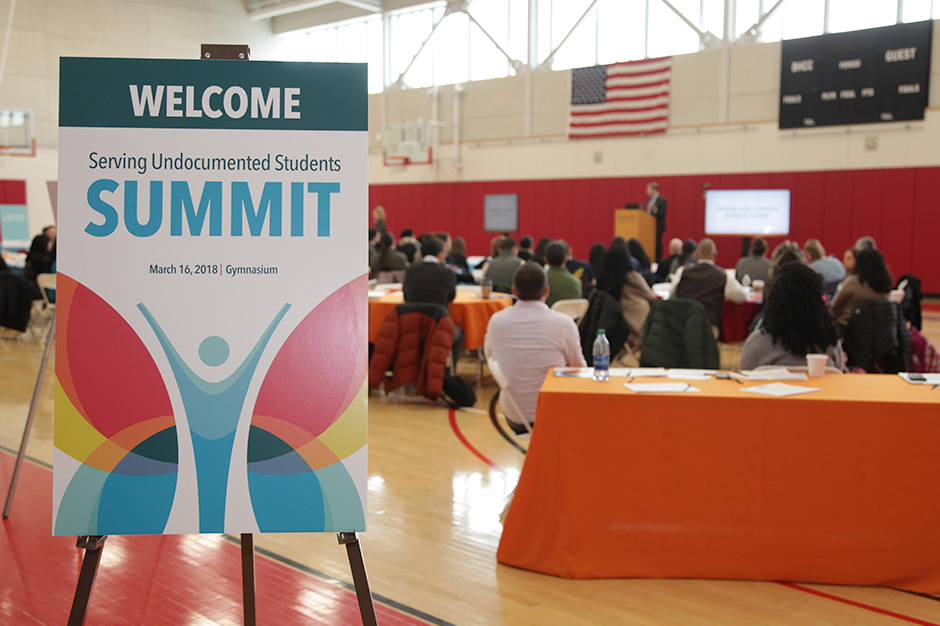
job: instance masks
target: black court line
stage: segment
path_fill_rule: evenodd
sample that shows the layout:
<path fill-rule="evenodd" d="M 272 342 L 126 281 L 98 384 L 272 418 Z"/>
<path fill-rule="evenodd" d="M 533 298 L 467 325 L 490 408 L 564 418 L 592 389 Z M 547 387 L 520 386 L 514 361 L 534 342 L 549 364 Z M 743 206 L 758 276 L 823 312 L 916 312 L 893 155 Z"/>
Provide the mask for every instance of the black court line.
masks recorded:
<path fill-rule="evenodd" d="M 283 564 L 355 593 L 355 586 L 351 583 L 293 560 L 267 549 L 255 546 L 256 553 Z M 372 595 L 375 600 L 387 606 L 437 626 L 457 626 L 452 623 L 414 608 L 410 606 L 373 592 Z M 224 539 L 240 546 L 240 538 L 227 534 L 223 534 Z"/>
<path fill-rule="evenodd" d="M 934 595 L 929 593 L 913 591 L 909 590 L 898 589 L 895 591 L 900 591 L 900 592 L 921 597 L 927 599 L 935 601 L 940 603 L 940 596 Z"/>

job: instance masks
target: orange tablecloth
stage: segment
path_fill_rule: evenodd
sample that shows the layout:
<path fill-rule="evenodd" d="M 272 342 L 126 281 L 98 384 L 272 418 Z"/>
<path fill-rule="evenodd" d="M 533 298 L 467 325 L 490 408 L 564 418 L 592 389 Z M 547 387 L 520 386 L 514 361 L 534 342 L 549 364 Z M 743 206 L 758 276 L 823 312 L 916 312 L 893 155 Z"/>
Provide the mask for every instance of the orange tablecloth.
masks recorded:
<path fill-rule="evenodd" d="M 627 577 L 777 580 L 886 586 L 940 594 L 940 390 L 909 385 L 894 375 L 840 375 L 794 384 L 821 387 L 821 392 L 780 399 L 748 394 L 734 381 L 713 380 L 693 383 L 703 394 L 635 394 L 623 388 L 621 377 L 604 384 L 585 379 L 555 378 L 550 373 L 540 395 L 534 434 L 498 549 L 499 562 L 568 578 Z"/>
<path fill-rule="evenodd" d="M 512 297 L 493 297 L 485 300 L 475 293 L 458 291 L 455 300 L 449 304 L 450 313 L 456 325 L 464 331 L 464 349 L 475 350 L 483 345 L 488 321 L 494 313 L 513 304 Z M 369 301 L 369 341 L 373 343 L 377 338 L 383 321 L 388 313 L 394 306 L 403 303 L 403 295 L 399 292 Z"/>

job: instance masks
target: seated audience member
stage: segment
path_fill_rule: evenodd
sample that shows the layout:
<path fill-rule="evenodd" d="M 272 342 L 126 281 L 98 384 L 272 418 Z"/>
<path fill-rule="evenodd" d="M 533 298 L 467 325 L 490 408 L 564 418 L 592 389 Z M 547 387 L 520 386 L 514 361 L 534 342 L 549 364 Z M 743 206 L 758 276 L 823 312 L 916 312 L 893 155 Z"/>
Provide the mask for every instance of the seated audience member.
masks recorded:
<path fill-rule="evenodd" d="M 715 264 L 717 253 L 714 242 L 706 237 L 697 246 L 697 261 L 694 265 L 679 267 L 669 284 L 670 297 L 687 298 L 698 300 L 703 304 L 717 339 L 722 325 L 722 309 L 724 300 L 740 303 L 747 302 L 747 292 L 734 276 L 729 274 Z"/>
<path fill-rule="evenodd" d="M 856 260 L 858 253 L 857 249 L 849 248 L 844 252 L 842 264 L 845 269 L 846 275 L 847 276 L 855 272 Z"/>
<path fill-rule="evenodd" d="M 876 249 L 865 249 L 858 252 L 854 272 L 846 277 L 832 302 L 832 313 L 839 325 L 845 327 L 858 305 L 864 301 L 879 299 L 887 299 L 893 286 L 893 281 L 881 252 Z"/>
<path fill-rule="evenodd" d="M 451 256 L 453 240 L 448 232 L 443 231 L 433 234 L 444 243 L 444 247 L 445 259 L 444 264 L 451 269 L 453 269 L 453 261 Z"/>
<path fill-rule="evenodd" d="M 548 280 L 549 294 L 544 302 L 550 307 L 557 301 L 562 300 L 578 299 L 582 297 L 582 282 L 570 272 L 565 265 L 568 258 L 568 247 L 563 241 L 554 241 L 547 246 L 546 255 L 547 268 L 546 273 Z"/>
<path fill-rule="evenodd" d="M 420 257 L 421 246 L 417 239 L 415 239 L 413 230 L 411 228 L 402 230 L 399 242 L 396 247 L 396 250 L 402 253 L 406 256 L 408 263 L 414 263 L 416 255 L 420 261 Z"/>
<path fill-rule="evenodd" d="M 644 278 L 633 269 L 628 248 L 624 246 L 615 246 L 608 251 L 604 259 L 601 273 L 598 280 L 598 289 L 607 293 L 620 302 L 625 320 L 630 328 L 629 343 L 635 347 L 642 343 L 644 326 L 650 310 L 650 303 L 657 298 Z"/>
<path fill-rule="evenodd" d="M 530 236 L 523 236 L 519 242 L 519 249 L 518 256 L 524 261 L 529 261 L 533 259 L 534 255 L 532 248 L 534 244 L 534 239 Z"/>
<path fill-rule="evenodd" d="M 749 276 L 751 282 L 758 280 L 766 282 L 771 265 L 771 262 L 765 257 L 768 247 L 766 241 L 763 237 L 756 237 L 752 243 L 751 248 L 751 253 L 747 256 L 740 258 L 736 265 L 736 279 L 740 282 L 744 281 L 744 276 Z"/>
<path fill-rule="evenodd" d="M 599 276 L 607 250 L 602 243 L 598 242 L 591 247 L 589 258 L 590 263 L 595 276 Z"/>
<path fill-rule="evenodd" d="M 548 237 L 543 237 L 538 243 L 535 251 L 532 260 L 542 266 L 545 266 L 545 255 L 547 246 L 552 242 L 552 239 Z"/>
<path fill-rule="evenodd" d="M 481 269 L 485 272 L 490 262 L 500 254 L 500 245 L 505 237 L 502 235 L 497 235 L 491 239 L 491 247 L 490 254 L 486 257 L 477 265 L 475 269 Z"/>
<path fill-rule="evenodd" d="M 582 354 L 578 328 L 574 321 L 566 315 L 551 310 L 544 302 L 550 292 L 545 271 L 535 262 L 526 262 L 515 274 L 512 292 L 518 299 L 515 305 L 497 312 L 490 318 L 485 339 L 485 353 L 496 359 L 509 382 L 510 393 L 521 411 L 530 424 L 534 422 L 539 391 L 550 367 L 585 367 L 586 363 Z M 510 421 L 510 425 L 517 434 L 528 432 L 523 424 Z"/>
<path fill-rule="evenodd" d="M 805 254 L 810 268 L 819 274 L 822 278 L 825 285 L 838 282 L 844 279 L 846 272 L 844 265 L 837 259 L 830 255 L 828 257 L 824 248 L 820 242 L 816 239 L 810 239 L 804 245 Z"/>
<path fill-rule="evenodd" d="M 798 244 L 790 240 L 786 240 L 777 246 L 772 253 L 770 270 L 769 270 L 765 288 L 765 293 L 771 289 L 775 274 L 781 270 L 784 266 L 796 263 L 806 265 L 806 260 L 804 255 Z"/>
<path fill-rule="evenodd" d="M 408 264 L 406 255 L 394 249 L 394 241 L 392 235 L 386 232 L 381 235 L 379 249 L 371 254 L 370 261 L 371 276 L 376 279 L 381 272 L 405 270 Z"/>
<path fill-rule="evenodd" d="M 611 250 L 615 247 L 623 247 L 629 251 L 628 241 L 624 237 L 620 236 L 616 236 L 612 241 L 611 246 Z M 630 259 L 631 265 L 633 270 L 638 272 L 641 271 L 641 266 L 639 260 L 630 255 Z"/>
<path fill-rule="evenodd" d="M 678 262 L 678 264 L 672 272 L 673 276 L 680 267 L 694 266 L 697 262 L 697 258 L 696 257 L 698 245 L 694 239 L 687 239 L 682 244 L 681 253 Z"/>
<path fill-rule="evenodd" d="M 422 247 L 424 255 L 420 262 L 412 263 L 405 272 L 403 287 L 404 301 L 410 303 L 430 303 L 439 304 L 446 307 L 456 296 L 456 277 L 453 271 L 443 265 L 444 259 L 444 246 L 442 241 L 435 237 L 428 237 Z M 453 361 L 456 366 L 463 345 L 464 337 L 462 330 L 455 325 L 453 348 Z"/>
<path fill-rule="evenodd" d="M 857 240 L 854 246 L 854 249 L 860 252 L 867 249 L 872 250 L 877 249 L 876 243 L 873 237 L 867 236 L 863 236 Z"/>
<path fill-rule="evenodd" d="M 46 234 L 39 234 L 34 237 L 27 255 L 23 272 L 24 277 L 34 282 L 39 274 L 52 273 L 53 260 L 51 254 L 53 242 Z"/>
<path fill-rule="evenodd" d="M 463 237 L 458 237 L 454 239 L 451 250 L 451 256 L 453 263 L 453 270 L 456 275 L 458 283 L 474 284 L 474 279 L 466 258 L 466 244 Z"/>
<path fill-rule="evenodd" d="M 610 248 L 618 247 L 622 247 L 627 248 L 628 244 L 626 238 L 618 235 L 612 240 Z"/>
<path fill-rule="evenodd" d="M 635 238 L 631 238 L 627 243 L 628 250 L 632 258 L 636 259 L 639 263 L 641 270 L 650 270 L 652 263 L 641 242 Z"/>
<path fill-rule="evenodd" d="M 565 240 L 560 240 L 565 246 L 567 253 L 567 259 L 565 265 L 569 272 L 575 276 L 581 283 L 583 292 L 591 285 L 596 284 L 596 276 L 593 268 L 589 262 L 574 258 L 571 246 Z"/>
<path fill-rule="evenodd" d="M 421 302 L 434 303 L 446 306 L 456 297 L 456 278 L 453 272 L 443 265 L 444 254 L 443 243 L 435 237 L 427 238 L 422 246 L 424 255 L 420 262 L 413 263 L 405 272 L 405 277 L 403 285 L 403 294 L 405 302 Z"/>
<path fill-rule="evenodd" d="M 514 274 L 524 262 L 517 255 L 518 249 L 516 241 L 510 237 L 504 237 L 500 243 L 499 255 L 492 259 L 484 272 L 484 277 L 493 280 L 493 290 L 508 293 L 512 290 Z"/>
<path fill-rule="evenodd" d="M 666 282 L 669 278 L 679 266 L 679 261 L 682 255 L 682 251 L 683 241 L 677 238 L 673 238 L 669 243 L 669 256 L 661 261 L 658 266 L 656 273 L 659 282 Z"/>
<path fill-rule="evenodd" d="M 810 353 L 825 354 L 829 357 L 827 366 L 844 369 L 844 357 L 834 320 L 823 298 L 823 284 L 821 276 L 805 265 L 798 263 L 792 263 L 781 268 L 774 280 L 774 288 L 765 301 L 762 327 L 750 334 L 745 344 L 739 365 L 742 370 L 749 370 L 765 365 L 806 365 L 806 355 Z"/>
<path fill-rule="evenodd" d="M 370 255 L 376 251 L 377 251 L 381 234 L 374 228 L 369 228 L 369 251 Z"/>

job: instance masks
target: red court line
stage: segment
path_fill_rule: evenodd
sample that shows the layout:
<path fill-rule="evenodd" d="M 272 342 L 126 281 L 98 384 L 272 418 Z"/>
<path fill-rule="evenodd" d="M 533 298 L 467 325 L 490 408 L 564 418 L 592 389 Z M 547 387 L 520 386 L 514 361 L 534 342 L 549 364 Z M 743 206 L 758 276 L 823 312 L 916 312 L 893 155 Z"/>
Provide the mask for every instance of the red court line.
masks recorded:
<path fill-rule="evenodd" d="M 793 583 L 785 582 L 779 582 L 778 584 L 797 590 L 859 608 L 860 608 L 922 626 L 940 626 L 936 623 L 923 620 L 907 616 L 891 611 L 834 595 Z"/>
<path fill-rule="evenodd" d="M 102 560 L 90 605 L 87 624 L 146 624 L 150 626 L 176 626 L 196 623 L 208 625 L 242 623 L 242 602 L 240 549 L 218 535 L 167 535 L 163 536 L 110 536 L 103 548 Z M 76 585 L 83 552 L 75 548 L 75 537 L 52 537 L 51 528 L 52 472 L 28 461 L 23 466 L 10 517 L 0 524 L 0 592 L 3 602 L 3 623 L 34 626 L 60 625 L 66 623 Z M 283 626 L 359 625 L 362 621 L 354 591 L 283 564 L 269 557 L 256 559 L 258 622 Z M 424 620 L 400 608 L 376 603 L 378 618 L 382 626 L 423 626 L 448 623 L 431 616 Z M 10 479 L 15 457 L 0 451 L 0 484 L 7 485 Z"/>
<path fill-rule="evenodd" d="M 456 411 L 452 407 L 449 411 L 449 421 L 456 436 L 467 449 L 489 466 L 494 469 L 503 472 L 506 470 L 489 459 L 476 449 L 465 437 L 460 430 L 456 420 Z"/>

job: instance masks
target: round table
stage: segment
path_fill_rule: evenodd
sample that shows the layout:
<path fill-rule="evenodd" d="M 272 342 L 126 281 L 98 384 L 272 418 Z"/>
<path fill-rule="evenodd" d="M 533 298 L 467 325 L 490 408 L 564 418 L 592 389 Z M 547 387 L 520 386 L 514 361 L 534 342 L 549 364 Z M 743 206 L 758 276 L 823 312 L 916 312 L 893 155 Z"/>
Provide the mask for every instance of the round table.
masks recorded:
<path fill-rule="evenodd" d="M 455 299 L 449 304 L 449 310 L 454 322 L 464 333 L 464 348 L 468 350 L 476 350 L 482 346 L 490 317 L 495 313 L 514 304 L 512 298 L 507 294 L 492 294 L 489 299 L 484 299 L 479 293 L 458 290 Z M 393 307 L 404 302 L 403 295 L 400 291 L 379 297 L 369 299 L 369 342 L 374 343 L 378 336 L 386 316 Z"/>

